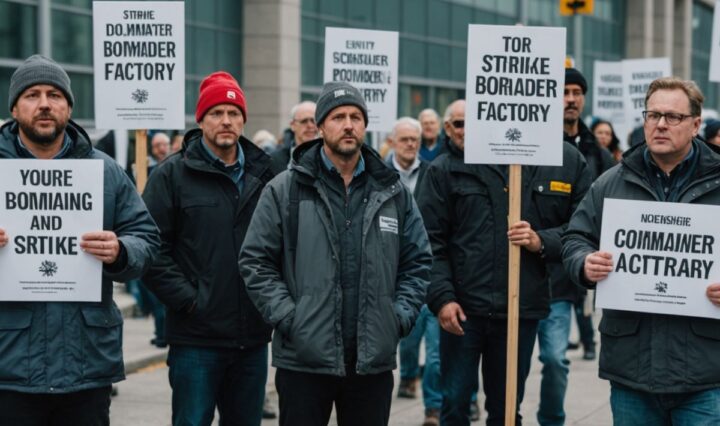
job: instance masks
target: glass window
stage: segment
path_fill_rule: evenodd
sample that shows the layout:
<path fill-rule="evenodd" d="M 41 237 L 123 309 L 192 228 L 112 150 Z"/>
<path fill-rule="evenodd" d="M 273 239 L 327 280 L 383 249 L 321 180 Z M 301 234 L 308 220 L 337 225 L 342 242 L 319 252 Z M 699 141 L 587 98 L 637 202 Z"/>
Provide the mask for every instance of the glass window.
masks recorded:
<path fill-rule="evenodd" d="M 242 36 L 237 34 L 217 31 L 219 32 L 216 33 L 218 57 L 216 69 L 222 69 L 229 72 L 239 80 L 242 73 Z"/>
<path fill-rule="evenodd" d="M 94 104 L 93 77 L 91 74 L 69 73 L 68 74 L 71 80 L 71 84 L 74 98 L 75 98 L 72 114 L 72 119 L 92 119 L 94 116 Z"/>
<path fill-rule="evenodd" d="M 0 21 L 0 57 L 23 59 L 37 52 L 38 51 L 37 40 L 37 7 L 25 5 L 4 2 L 0 2 L 0 14 L 3 18 Z"/>
<path fill-rule="evenodd" d="M 400 21 L 400 0 L 382 0 L 375 9 L 377 29 L 397 31 L 400 27 L 399 23 Z"/>
<path fill-rule="evenodd" d="M 450 8 L 448 4 L 440 0 L 428 0 L 428 27 L 427 36 L 445 39 L 450 39 Z"/>
<path fill-rule="evenodd" d="M 467 43 L 467 29 L 469 24 L 472 23 L 473 17 L 473 11 L 470 7 L 459 5 L 452 5 L 451 10 L 451 35 L 452 40 Z"/>
<path fill-rule="evenodd" d="M 185 86 L 186 93 L 185 100 L 185 108 L 186 114 L 190 114 L 194 117 L 198 97 L 199 87 L 202 80 L 190 79 L 186 79 Z"/>
<path fill-rule="evenodd" d="M 189 46 L 192 46 L 192 51 L 188 50 L 195 58 L 195 68 L 194 73 L 202 75 L 207 75 L 217 70 L 216 55 L 218 47 L 215 41 L 215 37 L 216 31 L 203 28 L 195 28 L 193 40 Z"/>
<path fill-rule="evenodd" d="M 66 5 L 71 6 L 80 7 L 90 9 L 92 8 L 92 1 L 94 0 L 52 0 L 53 3 Z"/>
<path fill-rule="evenodd" d="M 347 19 L 352 22 L 358 24 L 366 24 L 362 26 L 371 26 L 372 22 L 373 12 L 373 2 L 367 1 L 358 1 L 354 2 L 348 2 L 348 14 Z"/>
<path fill-rule="evenodd" d="M 302 85 L 309 86 L 322 86 L 323 73 L 324 59 L 323 45 L 314 41 L 302 40 L 302 50 L 301 48 Z"/>
<path fill-rule="evenodd" d="M 328 15 L 340 18 L 345 18 L 346 1 L 336 0 L 318 0 L 319 2 L 318 12 L 323 15 Z"/>
<path fill-rule="evenodd" d="M 433 79 L 452 80 L 451 67 L 451 48 L 446 45 L 441 45 L 433 43 L 428 43 L 427 49 L 428 53 L 427 57 L 428 59 L 428 77 Z"/>
<path fill-rule="evenodd" d="M 220 12 L 219 17 L 219 24 L 230 29 L 232 29 L 240 31 L 242 27 L 243 17 L 243 2 L 235 0 L 219 2 L 219 8 Z"/>
<path fill-rule="evenodd" d="M 88 15 L 80 15 L 57 10 L 52 11 L 53 27 L 52 42 L 53 56 L 56 61 L 74 64 L 92 65 L 92 53 L 93 49 L 92 40 L 92 16 Z"/>
<path fill-rule="evenodd" d="M 720 85 L 709 81 L 710 52 L 711 48 L 711 37 L 707 36 L 712 33 L 713 17 L 713 10 L 709 7 L 697 1 L 693 5 L 692 51 L 691 52 L 691 77 L 698 85 L 705 97 L 704 107 L 709 108 L 716 109 L 720 108 Z"/>
<path fill-rule="evenodd" d="M 191 12 L 191 15 L 186 17 L 190 21 L 209 24 L 216 24 L 216 8 L 218 2 L 212 1 L 193 0 L 188 7 Z"/>
<path fill-rule="evenodd" d="M 466 68 L 467 51 L 466 48 L 452 47 L 451 50 L 451 64 L 452 80 L 460 82 L 464 82 L 467 71 Z"/>
<path fill-rule="evenodd" d="M 401 75 L 407 75 L 423 77 L 426 75 L 426 65 L 427 57 L 424 44 L 423 42 L 401 38 L 400 43 L 400 64 L 399 71 Z"/>
<path fill-rule="evenodd" d="M 411 1 L 405 0 L 403 4 L 403 10 L 402 21 L 403 19 L 402 31 L 413 34 L 421 35 L 425 35 L 427 31 L 427 5 L 425 0 L 413 0 Z"/>
<path fill-rule="evenodd" d="M 0 67 L 0 99 L 7 100 L 9 95 L 9 90 L 10 80 L 12 75 L 14 71 L 14 68 L 8 68 Z M 2 111 L 0 114 L 0 119 L 4 120 L 11 117 L 10 112 L 5 108 L 6 102 L 3 105 Z"/>

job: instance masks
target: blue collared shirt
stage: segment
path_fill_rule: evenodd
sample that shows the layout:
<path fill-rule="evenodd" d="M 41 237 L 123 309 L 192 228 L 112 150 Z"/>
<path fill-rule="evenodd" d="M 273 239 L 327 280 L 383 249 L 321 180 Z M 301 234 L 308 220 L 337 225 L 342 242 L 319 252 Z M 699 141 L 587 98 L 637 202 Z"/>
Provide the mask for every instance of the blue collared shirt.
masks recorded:
<path fill-rule="evenodd" d="M 681 191 L 689 181 L 695 169 L 697 157 L 695 143 L 693 140 L 690 150 L 684 159 L 668 174 L 661 170 L 652 158 L 649 149 L 645 148 L 643 155 L 646 169 L 646 173 L 650 182 L 661 201 L 678 202 Z"/>
<path fill-rule="evenodd" d="M 228 165 L 223 162 L 207 145 L 203 137 L 201 139 L 201 143 L 204 149 L 203 151 L 206 155 L 206 159 L 209 160 L 210 164 L 217 169 L 230 176 L 236 185 L 240 194 L 242 194 L 244 187 L 244 169 L 245 157 L 241 146 L 239 142 L 237 144 L 237 159 L 235 163 Z"/>
<path fill-rule="evenodd" d="M 338 172 L 335 166 L 332 162 L 327 156 L 325 152 L 323 147 L 320 148 L 320 153 L 323 163 L 327 170 L 332 171 Z M 365 163 L 361 154 L 359 160 L 353 173 L 353 178 L 357 177 L 365 171 Z"/>
<path fill-rule="evenodd" d="M 65 131 L 62 146 L 60 150 L 52 159 L 59 159 L 65 157 L 69 151 L 72 145 L 72 143 L 67 133 Z M 25 145 L 22 141 L 19 135 L 17 137 L 17 146 L 20 157 L 25 158 L 37 158 Z"/>

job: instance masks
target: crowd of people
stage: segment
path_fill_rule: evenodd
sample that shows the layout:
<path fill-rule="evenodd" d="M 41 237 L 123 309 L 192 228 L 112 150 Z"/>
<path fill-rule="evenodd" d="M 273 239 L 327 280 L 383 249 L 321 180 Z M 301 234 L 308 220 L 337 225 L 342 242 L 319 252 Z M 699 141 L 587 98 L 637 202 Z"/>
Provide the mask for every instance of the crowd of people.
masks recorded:
<path fill-rule="evenodd" d="M 594 289 L 614 269 L 612 256 L 598 247 L 604 197 L 720 205 L 720 155 L 715 147 L 720 121 L 708 121 L 700 138 L 703 95 L 692 81 L 663 77 L 650 84 L 645 100 L 643 139 L 624 152 L 611 122 L 597 117 L 588 128 L 582 118 L 588 85 L 580 70 L 565 69 L 562 167 L 522 166 L 522 220 L 508 224 L 508 166 L 464 163 L 466 104 L 461 98 L 448 105 L 442 116 L 432 109 L 396 121 L 381 155 L 365 143 L 368 111 L 360 91 L 345 82 L 327 82 L 315 102 L 303 101 L 290 110 L 289 129 L 279 138 L 264 130 L 247 139 L 243 131 L 252 114 L 241 87 L 232 75 L 218 70 L 201 81 L 195 115 L 198 127 L 172 137 L 161 131 L 151 133 L 149 179 L 141 199 L 132 183 L 136 169 L 123 170 L 110 156 L 93 147 L 85 131 L 70 119 L 75 100 L 67 73 L 51 59 L 34 54 L 11 77 L 8 104 L 13 117 L 0 128 L 0 159 L 101 159 L 104 165 L 104 229 L 83 234 L 80 247 L 103 264 L 102 302 L 0 302 L 0 425 L 109 425 L 111 384 L 123 379 L 122 318 L 112 299 L 112 281 L 124 282 L 156 321 L 155 346 L 167 347 L 173 425 L 209 425 L 218 411 L 221 424 L 259 425 L 264 414 L 269 355 L 276 368 L 280 425 L 327 425 L 334 407 L 339 425 L 387 425 L 395 387 L 392 372 L 401 361 L 397 398 L 417 398 L 420 386 L 425 409 L 422 425 L 467 425 L 485 415 L 488 426 L 505 424 L 508 248 L 513 244 L 521 249 L 516 419 L 521 424 L 520 408 L 536 341 L 543 366 L 537 422 L 542 425 L 564 425 L 571 321 L 577 319 L 584 360 L 597 358 L 591 307 Z M 720 322 L 713 319 L 606 310 L 600 324 L 600 376 L 610 381 L 612 415 L 616 425 L 720 424 Z M 720 308 L 720 284 L 707 283 L 706 298 Z M 0 250 L 7 250 L 15 230 L 0 228 Z M 419 367 L 419 349 L 424 338 L 425 364 Z M 484 395 L 484 411 L 477 404 L 480 388 Z"/>

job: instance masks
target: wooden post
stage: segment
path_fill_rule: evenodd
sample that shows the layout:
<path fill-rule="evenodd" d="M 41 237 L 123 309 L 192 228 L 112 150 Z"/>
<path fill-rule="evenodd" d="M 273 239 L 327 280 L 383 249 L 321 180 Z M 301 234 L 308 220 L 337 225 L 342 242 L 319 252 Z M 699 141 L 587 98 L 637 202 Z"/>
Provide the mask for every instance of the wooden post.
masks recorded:
<path fill-rule="evenodd" d="M 147 129 L 138 129 L 135 133 L 135 164 L 136 184 L 138 193 L 142 194 L 147 181 L 148 158 L 147 157 Z"/>
<path fill-rule="evenodd" d="M 506 370 L 506 389 L 505 426 L 515 426 L 517 392 L 517 362 L 518 346 L 520 278 L 520 246 L 509 244 L 508 285 L 507 341 Z M 521 179 L 522 165 L 509 165 L 509 210 L 508 221 L 509 225 L 516 223 L 521 219 L 521 196 L 522 190 Z"/>

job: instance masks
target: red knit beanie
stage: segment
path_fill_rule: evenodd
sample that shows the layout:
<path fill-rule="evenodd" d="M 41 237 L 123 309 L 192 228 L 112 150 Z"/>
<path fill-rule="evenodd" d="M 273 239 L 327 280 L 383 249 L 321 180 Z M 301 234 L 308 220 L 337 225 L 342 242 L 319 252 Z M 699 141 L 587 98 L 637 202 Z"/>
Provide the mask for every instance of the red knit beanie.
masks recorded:
<path fill-rule="evenodd" d="M 244 94 L 237 81 L 228 73 L 223 71 L 219 71 L 211 74 L 203 79 L 200 86 L 200 90 L 196 108 L 195 118 L 198 123 L 202 120 L 207 111 L 213 107 L 220 104 L 230 104 L 238 106 L 242 112 L 245 122 L 247 122 L 247 114 L 246 103 Z"/>

